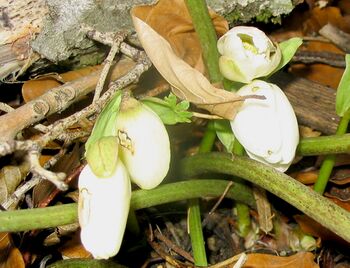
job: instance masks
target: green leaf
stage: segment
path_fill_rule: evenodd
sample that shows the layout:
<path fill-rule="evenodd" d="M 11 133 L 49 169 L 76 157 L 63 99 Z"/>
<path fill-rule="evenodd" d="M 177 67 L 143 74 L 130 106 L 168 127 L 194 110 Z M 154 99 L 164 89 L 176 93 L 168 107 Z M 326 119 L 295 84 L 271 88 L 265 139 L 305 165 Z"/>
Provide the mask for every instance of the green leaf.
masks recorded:
<path fill-rule="evenodd" d="M 338 87 L 336 97 L 336 113 L 340 116 L 342 117 L 349 110 L 350 106 L 350 54 L 346 54 L 345 59 L 346 63 L 346 67 Z"/>
<path fill-rule="evenodd" d="M 94 127 L 90 136 L 85 145 L 86 151 L 87 151 L 90 145 L 98 140 L 103 137 L 110 136 L 116 136 L 115 130 L 116 131 L 115 125 L 116 127 L 116 119 L 119 111 L 119 107 L 121 102 L 121 93 L 122 92 L 118 91 L 103 109 L 96 121 Z"/>
<path fill-rule="evenodd" d="M 107 177 L 111 175 L 115 170 L 117 164 L 118 148 L 118 142 L 116 136 L 116 127 L 117 117 L 121 101 L 121 94 L 119 90 L 103 109 L 96 121 L 94 127 L 90 136 L 85 145 L 85 155 L 89 165 L 92 170 L 96 176 L 101 177 Z"/>
<path fill-rule="evenodd" d="M 177 97 L 170 92 L 169 96 L 164 98 L 164 100 L 158 98 L 152 97 L 148 97 L 141 100 L 142 103 L 146 105 L 154 111 L 160 117 L 164 124 L 171 125 L 178 123 L 182 123 L 186 122 L 187 123 L 191 122 L 190 118 L 192 117 L 192 112 L 187 111 L 190 105 L 188 101 L 182 101 L 177 104 Z"/>
<path fill-rule="evenodd" d="M 235 138 L 232 131 L 230 124 L 228 120 L 215 120 L 214 123 L 214 127 L 218 138 L 222 143 L 225 147 L 228 152 L 232 152 L 233 147 Z"/>
<path fill-rule="evenodd" d="M 301 38 L 297 37 L 294 37 L 280 43 L 279 44 L 280 50 L 281 48 L 282 58 L 279 64 L 276 68 L 273 73 L 274 73 L 283 68 L 292 58 L 302 43 L 303 42 Z"/>

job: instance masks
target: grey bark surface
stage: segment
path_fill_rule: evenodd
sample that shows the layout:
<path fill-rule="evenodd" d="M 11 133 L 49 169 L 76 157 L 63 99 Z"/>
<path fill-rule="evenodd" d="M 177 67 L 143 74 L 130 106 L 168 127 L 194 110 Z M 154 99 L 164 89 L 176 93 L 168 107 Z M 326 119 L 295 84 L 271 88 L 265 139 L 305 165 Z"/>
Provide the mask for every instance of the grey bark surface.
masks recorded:
<path fill-rule="evenodd" d="M 155 2 L 154 0 L 104 0 L 100 1 L 92 0 L 83 0 L 79 1 L 67 0 L 58 1 L 54 0 L 47 0 L 47 4 L 50 15 L 46 17 L 43 28 L 41 32 L 32 44 L 33 49 L 46 58 L 54 62 L 64 61 L 70 57 L 80 54 L 86 54 L 98 49 L 94 42 L 86 38 L 84 31 L 81 29 L 81 25 L 85 24 L 92 27 L 101 32 L 114 32 L 124 30 L 132 32 L 133 28 L 130 15 L 130 10 L 133 6 L 143 4 L 151 4 Z M 230 22 L 246 22 L 255 18 L 258 20 L 267 20 L 271 18 L 279 18 L 281 15 L 290 13 L 296 4 L 291 0 L 274 0 L 270 1 L 264 0 L 209 0 L 207 2 L 210 7 L 223 16 Z"/>

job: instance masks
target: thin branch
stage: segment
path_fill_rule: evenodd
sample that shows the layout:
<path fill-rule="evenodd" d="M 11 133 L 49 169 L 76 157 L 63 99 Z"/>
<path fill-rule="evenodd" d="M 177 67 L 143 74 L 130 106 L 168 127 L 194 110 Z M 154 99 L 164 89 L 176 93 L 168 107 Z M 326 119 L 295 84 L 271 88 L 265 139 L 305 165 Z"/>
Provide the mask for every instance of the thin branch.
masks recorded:
<path fill-rule="evenodd" d="M 34 175 L 38 175 L 43 177 L 51 182 L 59 189 L 63 191 L 67 190 L 68 186 L 63 182 L 64 178 L 65 180 L 66 174 L 61 172 L 58 173 L 52 172 L 48 170 L 43 168 L 40 164 L 39 159 L 40 153 L 39 151 L 31 150 L 33 151 L 28 151 L 28 161 L 30 162 L 31 166 L 30 170 Z"/>
<path fill-rule="evenodd" d="M 213 120 L 218 119 L 225 119 L 221 117 L 216 115 L 206 114 L 196 112 L 192 112 L 192 115 L 195 117 L 200 118 Z"/>
<path fill-rule="evenodd" d="M 26 182 L 15 190 L 16 191 L 11 194 L 11 196 L 1 205 L 6 209 L 10 208 L 13 204 L 18 202 L 25 194 L 26 193 L 33 188 L 43 179 L 40 175 L 36 174 L 28 181 Z M 63 146 L 61 150 L 55 155 L 46 162 L 43 166 L 43 168 L 48 169 L 56 164 L 61 157 L 65 154 L 67 150 L 67 146 Z"/>
<path fill-rule="evenodd" d="M 139 59 L 140 62 L 128 73 L 119 79 L 114 82 L 110 83 L 109 89 L 94 103 L 86 107 L 80 111 L 66 118 L 57 121 L 48 128 L 50 128 L 49 132 L 42 136 L 38 141 L 42 146 L 46 145 L 50 141 L 56 138 L 64 132 L 64 130 L 76 123 L 82 118 L 85 118 L 97 112 L 109 101 L 116 91 L 120 90 L 124 88 L 133 83 L 137 82 L 141 74 L 147 70 L 151 66 L 151 62 L 148 59 L 145 53 L 141 53 L 142 58 Z"/>
<path fill-rule="evenodd" d="M 11 107 L 11 106 L 5 103 L 1 102 L 0 103 L 0 110 L 5 112 L 7 113 L 12 111 L 15 110 L 15 109 Z"/>
<path fill-rule="evenodd" d="M 212 208 L 209 213 L 209 215 L 213 213 L 217 208 L 221 202 L 222 202 L 230 188 L 233 184 L 233 182 L 231 181 L 229 182 L 228 183 L 228 184 L 225 190 L 222 194 L 218 200 Z"/>
<path fill-rule="evenodd" d="M 115 33 L 113 40 L 114 38 L 114 40 L 108 55 L 104 62 L 104 64 L 103 68 L 101 72 L 100 78 L 97 84 L 93 100 L 94 104 L 99 98 L 103 89 L 106 79 L 112 65 L 113 59 L 114 59 L 116 54 L 119 52 L 121 43 L 123 42 L 126 37 L 127 36 L 125 32 Z"/>

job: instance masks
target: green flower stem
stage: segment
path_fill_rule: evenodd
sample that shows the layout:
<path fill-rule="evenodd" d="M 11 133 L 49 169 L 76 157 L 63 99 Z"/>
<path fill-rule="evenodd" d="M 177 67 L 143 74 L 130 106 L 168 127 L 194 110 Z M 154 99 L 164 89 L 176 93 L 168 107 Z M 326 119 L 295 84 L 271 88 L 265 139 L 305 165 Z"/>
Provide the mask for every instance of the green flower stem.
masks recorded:
<path fill-rule="evenodd" d="M 219 197 L 225 190 L 229 182 L 225 180 L 189 180 L 180 182 L 165 184 L 151 190 L 137 190 L 132 193 L 131 206 L 132 210 L 137 210 L 167 203 L 194 198 L 207 197 Z M 10 211 L 4 211 L 0 212 L 0 232 L 14 232 L 48 228 L 77 222 L 78 216 L 77 204 L 74 203 L 44 208 L 27 209 Z M 233 183 L 225 197 L 240 201 L 245 203 L 252 207 L 256 205 L 251 190 L 246 186 L 239 183 Z"/>
<path fill-rule="evenodd" d="M 335 155 L 327 155 L 323 161 L 320 169 L 318 177 L 314 186 L 314 190 L 319 193 L 323 194 L 325 190 L 334 166 L 336 158 Z M 348 126 L 350 118 L 350 111 L 347 111 L 344 115 L 340 120 L 336 133 L 336 135 L 341 135 L 346 133 L 347 131 Z"/>
<path fill-rule="evenodd" d="M 48 228 L 53 227 L 74 223 L 78 221 L 78 215 L 77 204 L 68 204 L 62 205 L 43 208 L 29 209 L 18 210 L 8 211 L 0 211 L 0 232 L 10 232 L 27 231 L 31 230 Z"/>
<path fill-rule="evenodd" d="M 244 157 L 221 153 L 208 153 L 206 154 L 200 154 L 187 158 L 182 161 L 181 169 L 184 176 L 188 177 L 197 176 L 204 173 L 220 173 L 232 175 L 245 179 L 263 188 L 284 200 L 315 220 L 350 243 L 350 213 L 289 176 L 274 169 L 251 159 Z"/>
<path fill-rule="evenodd" d="M 233 145 L 233 147 L 232 152 L 236 155 L 243 156 L 245 154 L 245 150 L 244 148 L 236 138 L 235 139 Z"/>
<path fill-rule="evenodd" d="M 138 220 L 134 209 L 131 207 L 129 211 L 129 213 L 127 221 L 127 228 L 134 236 L 138 236 L 140 233 L 140 228 Z"/>
<path fill-rule="evenodd" d="M 186 0 L 186 5 L 192 19 L 193 24 L 201 45 L 203 58 L 205 64 L 211 81 L 213 83 L 217 82 L 221 82 L 223 78 L 219 68 L 219 53 L 217 49 L 217 36 L 208 10 L 207 5 L 205 0 Z"/>
<path fill-rule="evenodd" d="M 200 208 L 200 199 L 190 199 L 188 203 L 188 227 L 191 240 L 193 255 L 195 262 L 195 266 L 207 266 L 207 260 L 206 256 L 204 239 L 203 234 L 201 221 Z M 214 122 L 210 121 L 207 126 L 200 144 L 199 149 L 199 153 L 203 153 L 211 151 L 214 144 L 216 138 L 216 134 L 214 130 Z"/>
<path fill-rule="evenodd" d="M 118 264 L 112 260 L 107 260 L 87 259 L 68 259 L 64 260 L 61 260 L 47 266 L 47 268 L 127 268 L 126 266 Z"/>
<path fill-rule="evenodd" d="M 205 245 L 202 228 L 200 209 L 200 199 L 196 198 L 197 199 L 190 199 L 188 203 L 188 228 L 191 241 L 193 256 L 195 263 L 195 267 L 203 266 L 207 267 L 207 260 L 206 256 Z"/>
<path fill-rule="evenodd" d="M 239 202 L 236 203 L 237 221 L 237 227 L 239 231 L 239 233 L 242 237 L 246 237 L 249 233 L 251 229 L 251 220 L 249 212 L 249 208 L 246 204 Z M 244 147 L 240 144 L 238 140 L 235 138 L 232 151 L 234 155 L 243 156 L 245 153 Z M 245 183 L 242 179 L 238 178 L 236 179 L 239 179 L 239 182 Z"/>
<path fill-rule="evenodd" d="M 342 135 L 335 135 L 325 136 L 306 138 L 301 139 L 297 148 L 296 153 L 301 156 L 325 155 L 329 154 L 350 153 L 350 134 L 346 134 Z"/>
<path fill-rule="evenodd" d="M 199 39 L 202 51 L 202 56 L 208 72 L 211 83 L 222 82 L 222 76 L 219 69 L 219 54 L 216 46 L 217 44 L 217 36 L 205 0 L 186 0 L 185 2 L 193 23 L 194 27 Z M 207 262 L 201 224 L 199 200 L 191 199 L 189 202 L 189 228 L 191 239 L 193 253 L 196 266 L 207 266 Z M 203 152 L 207 152 L 211 150 L 215 141 L 216 135 L 213 125 L 213 122 L 209 122 L 199 149 L 199 153 Z"/>

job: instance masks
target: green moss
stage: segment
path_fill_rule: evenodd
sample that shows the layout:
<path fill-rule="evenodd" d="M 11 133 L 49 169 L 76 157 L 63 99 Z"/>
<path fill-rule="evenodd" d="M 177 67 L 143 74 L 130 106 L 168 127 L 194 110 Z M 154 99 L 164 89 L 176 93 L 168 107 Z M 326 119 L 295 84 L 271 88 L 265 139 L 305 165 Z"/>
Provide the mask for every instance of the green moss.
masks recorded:
<path fill-rule="evenodd" d="M 241 21 L 242 13 L 239 11 L 235 9 L 233 11 L 229 13 L 224 16 L 226 20 L 230 23 L 234 23 L 240 21 Z"/>
<path fill-rule="evenodd" d="M 272 10 L 264 9 L 266 10 L 262 10 L 261 13 L 258 14 L 255 19 L 256 19 L 257 22 L 269 23 L 280 24 L 281 22 L 281 17 L 279 16 L 274 16 L 271 11 Z"/>

